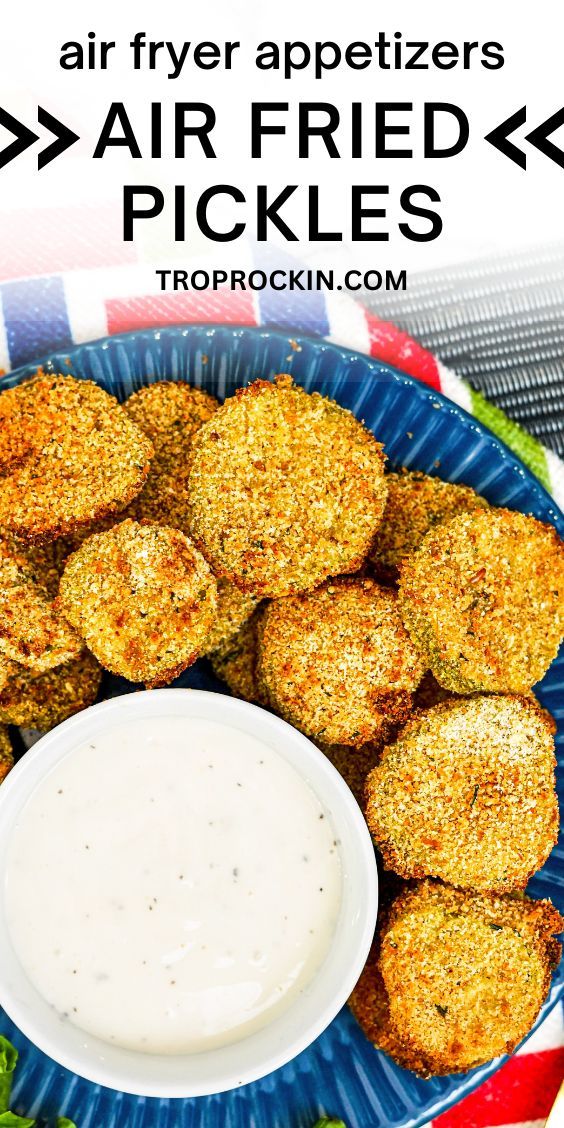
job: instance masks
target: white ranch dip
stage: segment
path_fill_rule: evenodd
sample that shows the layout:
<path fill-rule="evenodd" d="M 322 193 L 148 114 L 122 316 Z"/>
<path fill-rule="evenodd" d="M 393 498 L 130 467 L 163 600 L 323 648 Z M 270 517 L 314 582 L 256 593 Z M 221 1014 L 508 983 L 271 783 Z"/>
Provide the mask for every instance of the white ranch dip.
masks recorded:
<path fill-rule="evenodd" d="M 6 910 L 11 936 L 22 965 L 42 996 L 71 1022 L 108 1042 L 141 1051 L 164 1053 L 193 1052 L 232 1042 L 267 1024 L 312 979 L 327 953 L 339 910 L 342 878 L 338 846 L 331 823 L 310 787 L 280 755 L 252 736 L 207 719 L 148 718 L 114 726 L 66 756 L 43 780 L 21 812 L 11 841 L 7 867 Z"/>

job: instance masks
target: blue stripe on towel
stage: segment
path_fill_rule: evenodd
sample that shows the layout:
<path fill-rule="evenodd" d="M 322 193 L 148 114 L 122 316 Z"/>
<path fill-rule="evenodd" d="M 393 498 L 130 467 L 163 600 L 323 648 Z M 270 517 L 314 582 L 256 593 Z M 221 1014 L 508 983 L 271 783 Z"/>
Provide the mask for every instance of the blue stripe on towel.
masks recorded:
<path fill-rule="evenodd" d="M 72 344 L 72 336 L 67 313 L 63 279 L 59 276 L 28 279 L 5 283 L 0 287 L 4 323 L 11 366 L 16 367 L 52 351 Z"/>
<path fill-rule="evenodd" d="M 311 290 L 277 291 L 269 288 L 258 292 L 260 322 L 267 327 L 283 330 L 289 329 L 315 336 L 327 336 L 330 332 L 325 300 L 322 292 Z M 253 252 L 255 269 L 263 270 L 267 273 L 278 268 L 299 271 L 303 266 L 305 278 L 306 267 L 300 261 L 279 248 L 266 245 L 254 245 Z"/>

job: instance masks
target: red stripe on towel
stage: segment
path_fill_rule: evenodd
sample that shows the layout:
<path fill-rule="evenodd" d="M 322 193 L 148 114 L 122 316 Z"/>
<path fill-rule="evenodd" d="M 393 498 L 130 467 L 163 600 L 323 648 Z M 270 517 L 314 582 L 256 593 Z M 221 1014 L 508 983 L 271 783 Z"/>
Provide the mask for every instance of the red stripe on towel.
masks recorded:
<path fill-rule="evenodd" d="M 112 334 L 138 328 L 146 328 L 182 322 L 195 322 L 236 324 L 254 326 L 257 322 L 253 297 L 250 293 L 232 294 L 228 303 L 220 291 L 209 290 L 201 293 L 188 292 L 139 296 L 120 299 L 110 299 L 106 301 L 108 333 Z"/>

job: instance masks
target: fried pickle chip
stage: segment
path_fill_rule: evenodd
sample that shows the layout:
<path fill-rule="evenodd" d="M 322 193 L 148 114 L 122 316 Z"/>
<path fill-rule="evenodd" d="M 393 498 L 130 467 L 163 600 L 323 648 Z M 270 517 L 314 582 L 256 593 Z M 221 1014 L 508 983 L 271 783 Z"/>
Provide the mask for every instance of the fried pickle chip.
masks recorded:
<path fill-rule="evenodd" d="M 424 1059 L 415 1051 L 403 1044 L 391 1020 L 389 1001 L 379 965 L 379 945 L 376 943 L 370 954 L 359 980 L 349 1001 L 349 1006 L 366 1036 L 376 1048 L 384 1052 L 403 1068 L 416 1072 L 421 1076 L 428 1077 L 429 1073 Z"/>
<path fill-rule="evenodd" d="M 428 533 L 421 545 L 402 565 L 399 591 L 401 615 L 413 641 L 420 650 L 438 682 L 446 689 L 456 693 L 487 692 L 525 692 L 541 679 L 555 656 L 564 632 L 564 546 L 553 528 L 523 514 L 502 509 L 480 509 L 462 514 Z"/>
<path fill-rule="evenodd" d="M 26 540 L 54 539 L 91 520 L 125 507 L 140 490 L 149 470 L 152 445 L 114 398 L 93 382 L 60 375 L 39 375 L 33 379 L 0 393 L 0 527 Z"/>
<path fill-rule="evenodd" d="M 219 401 L 208 393 L 182 382 L 160 381 L 143 387 L 125 402 L 124 407 L 130 417 L 152 442 L 154 453 L 148 477 L 143 488 L 129 508 L 128 515 L 140 520 L 145 519 L 157 524 L 167 524 L 189 534 L 190 518 L 188 476 L 192 458 L 192 440 L 198 429 L 212 416 L 219 406 Z"/>
<path fill-rule="evenodd" d="M 259 676 L 275 709 L 286 719 L 315 740 L 328 744 L 360 745 L 385 738 L 391 725 L 400 724 L 410 713 L 413 692 L 422 676 L 423 665 L 401 622 L 395 592 L 381 587 L 373 580 L 366 578 L 340 578 L 322 585 L 314 592 L 275 601 L 269 604 L 262 615 L 259 636 Z"/>
<path fill-rule="evenodd" d="M 432 876 L 459 887 L 481 891 L 504 892 L 524 888 L 530 876 L 542 867 L 556 841 L 559 821 L 555 781 L 554 739 L 544 714 L 530 698 L 509 696 L 475 696 L 441 704 L 410 718 L 396 743 L 385 749 L 377 766 L 372 769 L 366 784 L 368 825 L 388 867 L 404 878 Z"/>
<path fill-rule="evenodd" d="M 101 668 L 95 658 L 85 650 L 80 657 L 42 675 L 35 677 L 22 668 L 16 676 L 12 677 L 8 684 L 0 693 L 0 722 L 47 731 L 60 723 L 68 717 L 94 703 L 100 685 L 102 673 Z"/>
<path fill-rule="evenodd" d="M 195 436 L 190 481 L 192 513 L 192 536 L 216 573 L 259 597 L 278 597 L 312 589 L 332 574 L 355 572 L 364 562 L 383 511 L 386 494 L 381 447 L 370 432 L 348 411 L 316 393 L 310 394 L 293 384 L 289 376 L 279 376 L 274 383 L 259 379 L 227 401 Z"/>
<path fill-rule="evenodd" d="M 150 687 L 167 684 L 198 657 L 214 620 L 216 604 L 216 584 L 207 563 L 184 534 L 168 527 L 137 523 L 128 519 L 109 530 L 90 537 L 67 561 L 60 585 L 59 605 L 100 663 L 109 670 Z"/>
<path fill-rule="evenodd" d="M 0 724 L 0 783 L 5 779 L 14 764 L 14 760 L 12 748 L 8 732 L 4 726 Z"/>
<path fill-rule="evenodd" d="M 470 893 L 427 880 L 400 894 L 391 908 L 382 933 L 379 966 L 388 998 L 390 1021 L 402 1045 L 412 1054 L 421 1057 L 427 1074 L 440 1075 L 467 1070 L 505 1053 L 511 1053 L 531 1028 L 548 993 L 552 970 L 559 961 L 561 948 L 553 936 L 564 928 L 564 921 L 550 901 Z"/>
<path fill-rule="evenodd" d="M 261 685 L 257 676 L 258 643 L 257 634 L 262 609 L 258 608 L 230 640 L 209 655 L 214 672 L 218 678 L 225 681 L 234 696 L 264 706 L 269 705 L 265 687 Z"/>
<path fill-rule="evenodd" d="M 25 551 L 18 551 L 13 541 L 0 539 L 0 653 L 4 662 L 8 660 L 26 667 L 39 674 L 77 657 L 83 649 L 83 642 L 64 618 L 57 611 L 46 590 L 36 582 L 37 569 L 29 560 Z M 17 671 L 8 666 L 8 676 Z"/>
<path fill-rule="evenodd" d="M 449 483 L 423 473 L 404 469 L 398 473 L 389 473 L 386 477 L 388 492 L 383 518 L 377 532 L 370 558 L 377 576 L 384 582 L 394 582 L 398 579 L 400 565 L 405 558 L 418 547 L 429 530 L 461 513 L 478 508 L 486 508 L 488 503 L 471 488 L 465 485 Z"/>

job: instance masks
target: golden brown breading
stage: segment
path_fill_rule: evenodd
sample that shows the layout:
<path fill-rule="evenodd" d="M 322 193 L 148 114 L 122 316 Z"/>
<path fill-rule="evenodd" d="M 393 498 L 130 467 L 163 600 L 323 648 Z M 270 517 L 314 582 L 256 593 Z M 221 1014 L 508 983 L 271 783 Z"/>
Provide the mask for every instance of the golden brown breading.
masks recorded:
<path fill-rule="evenodd" d="M 53 539 L 98 517 L 125 507 L 139 491 L 148 472 L 153 446 L 114 398 L 94 383 L 69 376 L 43 374 L 0 394 L 0 508 L 0 527 L 26 540 Z"/>
<path fill-rule="evenodd" d="M 204 645 L 203 654 L 211 658 L 216 650 L 222 651 L 235 637 L 257 607 L 257 600 L 252 596 L 241 591 L 234 585 L 220 578 L 217 582 L 217 598 L 216 617 Z"/>
<path fill-rule="evenodd" d="M 367 578 L 341 578 L 324 584 L 314 592 L 271 602 L 263 612 L 259 634 L 259 675 L 275 708 L 283 717 L 319 742 L 354 745 L 380 740 L 388 735 L 389 727 L 405 720 L 411 709 L 412 694 L 423 673 L 422 663 L 403 626 L 398 612 L 396 593 Z"/>
<path fill-rule="evenodd" d="M 20 672 L 24 669 L 20 664 L 8 658 L 0 651 L 0 693 L 9 682 L 11 678 Z"/>
<path fill-rule="evenodd" d="M 0 693 L 0 722 L 47 731 L 73 714 L 93 704 L 97 696 L 102 674 L 101 668 L 95 658 L 85 650 L 80 657 L 40 676 L 35 677 L 21 667 L 19 672 Z"/>
<path fill-rule="evenodd" d="M 553 528 L 523 514 L 503 509 L 487 509 L 464 513 L 428 533 L 421 545 L 402 565 L 399 594 L 401 614 L 408 630 L 442 687 L 461 694 L 482 691 L 521 693 L 531 688 L 543 676 L 557 652 L 564 630 L 564 546 Z"/>
<path fill-rule="evenodd" d="M 267 707 L 269 704 L 264 687 L 260 685 L 257 676 L 257 657 L 258 645 L 257 634 L 262 608 L 259 608 L 227 643 L 209 655 L 214 672 L 218 678 L 225 681 L 234 696 Z"/>
<path fill-rule="evenodd" d="M 388 997 L 390 1021 L 401 1043 L 411 1054 L 420 1056 L 428 1074 L 438 1075 L 468 1070 L 499 1055 L 512 1052 L 530 1030 L 550 989 L 551 972 L 560 957 L 560 946 L 553 936 L 564 928 L 564 920 L 549 901 L 534 901 L 524 898 L 471 894 L 428 880 L 400 894 L 391 907 L 382 935 L 379 965 Z"/>
<path fill-rule="evenodd" d="M 7 535 L 3 537 L 7 546 L 18 555 L 25 557 L 31 578 L 54 599 L 58 592 L 59 583 L 66 559 L 72 550 L 72 545 L 69 539 L 62 537 L 53 541 L 34 544 L 30 544 Z"/>
<path fill-rule="evenodd" d="M 225 580 L 221 579 L 217 581 L 217 596 L 216 615 L 201 653 L 211 658 L 213 652 L 224 647 L 237 633 L 240 628 L 253 612 L 257 605 L 256 599 Z M 87 539 L 95 533 L 102 532 L 115 527 L 116 518 L 107 518 L 77 531 L 71 538 L 75 550 Z M 127 516 L 131 514 L 132 505 L 127 510 Z M 179 527 L 174 524 L 168 527 Z"/>
<path fill-rule="evenodd" d="M 504 892 L 525 887 L 529 878 L 543 865 L 557 839 L 559 818 L 555 782 L 554 740 L 543 713 L 530 698 L 505 696 L 476 696 L 445 703 L 410 718 L 396 743 L 385 749 L 378 765 L 370 772 L 366 787 L 368 825 L 388 867 L 406 878 L 433 876 L 460 887 L 482 891 Z"/>
<path fill-rule="evenodd" d="M 443 688 L 436 680 L 431 671 L 426 671 L 413 697 L 413 711 L 424 711 L 444 702 L 455 702 L 468 696 L 454 693 Z M 540 703 L 532 691 L 527 691 L 520 695 L 529 698 L 542 712 L 550 732 L 554 735 L 557 730 L 556 722 L 552 716 Z"/>
<path fill-rule="evenodd" d="M 279 376 L 274 384 L 260 379 L 228 400 L 196 435 L 190 481 L 193 512 L 192 535 L 216 573 L 257 596 L 278 597 L 312 589 L 332 574 L 355 572 L 364 562 L 383 511 L 386 495 L 381 448 L 369 431 L 348 411 L 316 393 L 311 395 L 293 384 L 289 376 Z"/>
<path fill-rule="evenodd" d="M 378 962 L 379 946 L 376 941 L 358 982 L 349 1000 L 349 1006 L 366 1036 L 376 1048 L 384 1052 L 399 1065 L 423 1076 L 429 1076 L 424 1059 L 413 1050 L 403 1044 L 390 1018 L 390 1010 L 388 997 Z"/>
<path fill-rule="evenodd" d="M 0 724 L 0 783 L 5 779 L 14 764 L 14 760 L 12 748 L 8 732 L 4 726 Z"/>
<path fill-rule="evenodd" d="M 153 443 L 154 454 L 146 483 L 129 508 L 128 515 L 138 520 L 145 519 L 157 524 L 167 524 L 189 534 L 190 518 L 188 476 L 192 458 L 192 440 L 198 429 L 212 416 L 219 406 L 219 401 L 208 393 L 182 382 L 160 381 L 143 387 L 125 402 L 124 407 L 131 418 Z"/>
<path fill-rule="evenodd" d="M 355 797 L 359 805 L 364 809 L 366 780 L 369 773 L 379 761 L 385 742 L 382 740 L 364 744 L 357 747 L 339 744 L 325 744 L 320 742 L 318 746 L 333 764 L 345 781 Z"/>
<path fill-rule="evenodd" d="M 137 523 L 128 519 L 108 531 L 91 536 L 67 561 L 61 581 L 58 604 L 103 666 L 136 682 L 143 681 L 150 687 L 167 684 L 195 660 L 201 651 L 215 616 L 216 584 L 207 563 L 184 534 L 168 527 Z"/>
<path fill-rule="evenodd" d="M 429 530 L 462 512 L 487 507 L 488 503 L 472 489 L 466 485 L 449 483 L 420 472 L 403 469 L 398 473 L 389 473 L 386 477 L 388 492 L 383 518 L 377 532 L 370 558 L 377 576 L 383 582 L 394 582 L 398 580 L 400 566 L 405 557 L 417 548 Z"/>
<path fill-rule="evenodd" d="M 25 551 L 19 551 L 12 540 L 0 540 L 0 652 L 4 658 L 20 664 L 38 673 L 42 673 L 78 656 L 84 647 L 82 641 L 69 624 L 56 610 L 46 590 L 36 582 L 37 569 L 29 561 Z"/>
<path fill-rule="evenodd" d="M 219 401 L 208 393 L 182 382 L 159 381 L 142 388 L 127 400 L 124 406 L 134 421 L 152 441 L 155 451 L 148 477 L 144 487 L 128 508 L 127 515 L 139 520 L 147 520 L 179 529 L 189 536 L 190 524 L 190 512 L 188 479 L 192 458 L 192 446 L 194 435 L 219 407 Z M 218 582 L 218 597 L 216 617 L 204 650 L 206 655 L 228 642 L 252 613 L 258 601 L 221 578 Z"/>

